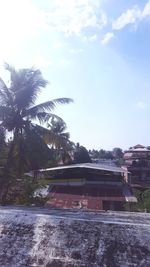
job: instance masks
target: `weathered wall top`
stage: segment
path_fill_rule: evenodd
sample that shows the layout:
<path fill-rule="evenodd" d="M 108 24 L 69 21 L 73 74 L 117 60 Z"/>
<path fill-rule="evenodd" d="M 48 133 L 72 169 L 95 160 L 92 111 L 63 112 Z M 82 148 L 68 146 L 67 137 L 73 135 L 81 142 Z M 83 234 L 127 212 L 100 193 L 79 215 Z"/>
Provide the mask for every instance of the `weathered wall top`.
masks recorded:
<path fill-rule="evenodd" d="M 4 208 L 0 207 L 0 267 L 28 267 L 35 266 L 58 267 L 98 267 L 126 267 L 130 266 L 145 267 L 150 266 L 150 247 L 149 243 L 150 237 L 150 215 L 139 213 L 133 213 L 113 212 L 101 213 L 74 211 L 54 210 L 31 208 L 33 209 L 21 208 Z"/>

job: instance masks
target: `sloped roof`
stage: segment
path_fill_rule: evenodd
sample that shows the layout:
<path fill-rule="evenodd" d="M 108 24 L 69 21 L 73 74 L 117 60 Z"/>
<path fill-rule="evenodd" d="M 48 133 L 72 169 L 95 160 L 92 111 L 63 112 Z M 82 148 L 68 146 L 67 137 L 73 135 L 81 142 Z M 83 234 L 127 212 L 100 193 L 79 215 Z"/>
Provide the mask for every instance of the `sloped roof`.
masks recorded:
<path fill-rule="evenodd" d="M 53 171 L 62 170 L 71 169 L 82 168 L 89 169 L 100 170 L 114 172 L 122 173 L 126 172 L 126 170 L 122 168 L 113 166 L 100 164 L 88 163 L 85 163 L 81 164 L 74 164 L 65 166 L 53 167 L 54 168 L 41 169 L 38 171 L 42 172 Z"/>
<path fill-rule="evenodd" d="M 144 148 L 146 147 L 140 144 L 138 144 L 133 147 L 134 148 Z"/>
<path fill-rule="evenodd" d="M 150 152 L 150 150 L 146 147 L 142 145 L 138 144 L 139 145 L 136 145 L 130 148 L 129 150 L 125 151 L 125 153 L 127 153 L 130 152 L 128 153 L 135 152 Z"/>

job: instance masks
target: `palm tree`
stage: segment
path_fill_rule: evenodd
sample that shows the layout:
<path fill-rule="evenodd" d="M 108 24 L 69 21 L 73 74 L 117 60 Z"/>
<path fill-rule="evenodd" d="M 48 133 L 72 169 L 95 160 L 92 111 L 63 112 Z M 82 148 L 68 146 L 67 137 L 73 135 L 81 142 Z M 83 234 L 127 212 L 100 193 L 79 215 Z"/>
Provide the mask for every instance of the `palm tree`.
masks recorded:
<path fill-rule="evenodd" d="M 5 139 L 5 130 L 4 128 L 0 126 L 0 168 L 2 168 L 6 162 L 8 147 L 8 146 Z"/>
<path fill-rule="evenodd" d="M 58 104 L 67 104 L 73 101 L 69 98 L 60 98 L 52 100 L 36 105 L 35 103 L 40 92 L 42 88 L 45 88 L 48 82 L 44 79 L 39 69 L 30 68 L 32 69 L 23 69 L 17 70 L 13 67 L 5 63 L 5 68 L 9 71 L 10 75 L 10 82 L 8 87 L 0 77 L 0 126 L 4 128 L 6 133 L 9 132 L 11 133 L 13 137 L 8 155 L 7 163 L 5 167 L 5 178 L 9 176 L 10 170 L 15 168 L 17 175 L 21 176 L 24 171 L 24 165 L 29 166 L 29 160 L 25 153 L 28 145 L 32 146 L 32 143 L 27 145 L 27 142 L 32 139 L 41 140 L 39 141 L 44 142 L 45 145 L 50 144 L 55 145 L 55 147 L 59 147 L 62 141 L 62 139 L 55 133 L 46 127 L 48 122 L 51 118 L 55 118 L 59 121 L 64 121 L 52 112 Z"/>
<path fill-rule="evenodd" d="M 48 127 L 53 133 L 58 135 L 61 140 L 60 145 L 56 148 L 54 147 L 54 153 L 56 156 L 57 160 L 57 164 L 61 162 L 64 164 L 73 162 L 72 161 L 72 155 L 74 147 L 74 143 L 69 140 L 70 136 L 71 135 L 67 132 L 66 131 L 67 128 L 65 122 L 63 121 L 58 120 L 54 118 L 53 117 L 48 125 Z"/>

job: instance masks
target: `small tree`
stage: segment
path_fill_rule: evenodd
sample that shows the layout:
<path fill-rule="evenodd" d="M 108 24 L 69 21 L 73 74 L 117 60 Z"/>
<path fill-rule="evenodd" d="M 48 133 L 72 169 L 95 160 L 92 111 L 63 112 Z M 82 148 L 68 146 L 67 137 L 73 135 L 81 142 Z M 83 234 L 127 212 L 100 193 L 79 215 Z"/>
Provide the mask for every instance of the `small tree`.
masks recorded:
<path fill-rule="evenodd" d="M 86 148 L 84 146 L 80 146 L 80 145 L 78 142 L 76 145 L 76 148 L 74 152 L 74 163 L 88 163 L 92 162 L 88 152 Z"/>
<path fill-rule="evenodd" d="M 113 155 L 116 159 L 120 159 L 123 158 L 123 152 L 121 148 L 120 148 L 117 147 L 113 149 Z"/>

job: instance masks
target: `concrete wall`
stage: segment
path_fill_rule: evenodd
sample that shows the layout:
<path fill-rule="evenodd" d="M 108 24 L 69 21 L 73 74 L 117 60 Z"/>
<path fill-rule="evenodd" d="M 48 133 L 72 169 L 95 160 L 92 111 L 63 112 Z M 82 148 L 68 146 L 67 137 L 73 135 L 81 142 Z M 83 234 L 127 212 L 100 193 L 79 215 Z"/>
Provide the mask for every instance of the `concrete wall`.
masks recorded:
<path fill-rule="evenodd" d="M 52 267 L 71 267 L 75 266 L 82 267 L 94 267 L 98 266 L 119 267 L 135 266 L 140 267 L 150 267 L 150 215 L 144 214 L 113 212 L 102 213 L 74 212 L 59 210 L 36 209 L 36 208 L 31 209 L 11 208 L 4 208 L 0 207 L 0 267 L 7 267 L 41 266 Z"/>

